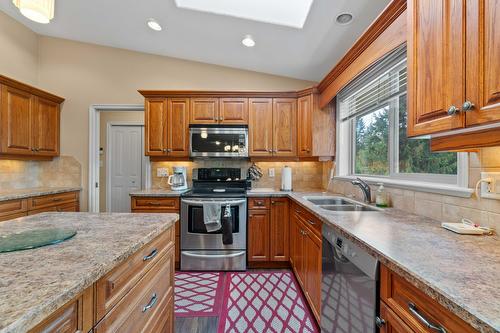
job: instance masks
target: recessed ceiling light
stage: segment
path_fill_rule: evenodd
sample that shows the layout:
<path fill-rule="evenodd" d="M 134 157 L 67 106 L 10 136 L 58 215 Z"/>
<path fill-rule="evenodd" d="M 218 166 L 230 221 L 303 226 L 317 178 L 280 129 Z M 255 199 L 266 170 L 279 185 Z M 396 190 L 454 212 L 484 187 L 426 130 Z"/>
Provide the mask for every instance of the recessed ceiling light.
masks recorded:
<path fill-rule="evenodd" d="M 247 35 L 243 38 L 242 43 L 243 45 L 247 47 L 254 47 L 256 43 L 255 42 L 252 37 L 253 36 Z"/>
<path fill-rule="evenodd" d="M 338 15 L 336 19 L 336 22 L 341 25 L 346 25 L 352 22 L 353 16 L 352 14 L 348 13 L 343 13 L 339 15 Z"/>
<path fill-rule="evenodd" d="M 147 21 L 147 25 L 152 29 L 156 31 L 161 31 L 162 29 L 161 25 L 155 20 L 156 19 L 151 18 Z"/>

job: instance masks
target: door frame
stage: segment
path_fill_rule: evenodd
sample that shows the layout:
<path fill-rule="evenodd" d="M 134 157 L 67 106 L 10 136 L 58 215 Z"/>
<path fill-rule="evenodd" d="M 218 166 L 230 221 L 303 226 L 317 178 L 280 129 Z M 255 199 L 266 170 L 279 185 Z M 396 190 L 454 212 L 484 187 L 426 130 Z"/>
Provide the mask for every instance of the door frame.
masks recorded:
<path fill-rule="evenodd" d="M 88 181 L 88 212 L 95 213 L 99 213 L 99 169 L 100 171 L 99 160 L 100 132 L 100 112 L 106 112 L 121 111 L 125 112 L 132 111 L 144 111 L 144 105 L 140 104 L 94 104 L 89 106 L 89 136 Z M 151 166 L 149 158 L 147 158 L 145 173 L 145 188 L 151 188 Z"/>
<path fill-rule="evenodd" d="M 111 153 L 112 149 L 110 144 L 111 140 L 110 141 L 111 136 L 110 134 L 112 126 L 131 127 L 141 127 L 142 136 L 141 153 L 142 157 L 141 166 L 141 189 L 146 186 L 146 171 L 148 168 L 149 158 L 145 156 L 144 145 L 144 122 L 130 121 L 110 121 L 106 123 L 106 171 L 106 212 L 110 212 L 109 209 L 111 201 L 111 179 L 110 175 L 111 167 Z"/>

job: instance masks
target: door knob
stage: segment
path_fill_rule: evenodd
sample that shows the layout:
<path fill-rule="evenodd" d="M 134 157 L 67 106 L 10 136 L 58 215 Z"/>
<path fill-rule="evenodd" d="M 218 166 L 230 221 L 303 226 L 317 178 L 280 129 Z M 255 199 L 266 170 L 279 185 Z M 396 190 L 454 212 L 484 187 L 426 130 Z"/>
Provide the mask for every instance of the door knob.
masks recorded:
<path fill-rule="evenodd" d="M 474 109 L 474 104 L 470 101 L 465 101 L 463 105 L 462 106 L 462 110 L 465 111 L 470 111 Z"/>
<path fill-rule="evenodd" d="M 458 114 L 456 113 L 460 112 L 460 109 L 453 105 L 451 106 L 450 106 L 447 112 L 449 116 L 453 115 Z"/>

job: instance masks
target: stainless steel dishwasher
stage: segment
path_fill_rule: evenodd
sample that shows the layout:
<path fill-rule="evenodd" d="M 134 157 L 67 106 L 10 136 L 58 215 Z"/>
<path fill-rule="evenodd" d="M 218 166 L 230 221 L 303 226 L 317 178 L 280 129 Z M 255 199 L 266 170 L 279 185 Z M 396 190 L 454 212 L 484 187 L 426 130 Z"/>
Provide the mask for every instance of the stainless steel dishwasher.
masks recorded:
<path fill-rule="evenodd" d="M 369 254 L 351 241 L 341 236 L 330 226 L 323 224 L 322 274 L 321 313 L 321 331 L 327 333 L 376 333 L 377 292 L 378 270 L 379 264 L 377 259 Z"/>

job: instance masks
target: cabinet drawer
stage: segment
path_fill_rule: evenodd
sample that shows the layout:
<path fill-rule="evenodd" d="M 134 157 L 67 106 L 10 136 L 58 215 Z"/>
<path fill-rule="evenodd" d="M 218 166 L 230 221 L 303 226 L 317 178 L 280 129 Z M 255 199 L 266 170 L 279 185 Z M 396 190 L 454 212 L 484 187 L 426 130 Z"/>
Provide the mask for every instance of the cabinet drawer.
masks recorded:
<path fill-rule="evenodd" d="M 0 222 L 5 221 L 11 220 L 16 218 L 21 217 L 27 216 L 27 212 L 22 212 L 24 213 L 20 213 L 9 215 L 0 216 Z"/>
<path fill-rule="evenodd" d="M 65 192 L 67 193 L 62 193 L 51 195 L 42 196 L 30 198 L 28 201 L 28 210 L 36 210 L 47 207 L 58 206 L 64 204 L 76 202 L 78 199 L 78 192 Z"/>
<path fill-rule="evenodd" d="M 459 332 L 477 332 L 473 328 L 458 317 L 450 312 L 431 298 L 415 287 L 398 275 L 389 270 L 386 266 L 381 265 L 380 277 L 381 279 L 380 294 L 382 299 L 391 309 L 400 318 L 412 329 L 417 332 L 424 332 L 435 333 L 437 329 L 431 329 L 427 327 L 425 321 L 437 327 L 443 327 L 448 333 Z"/>
<path fill-rule="evenodd" d="M 174 227 L 170 229 L 142 248 L 126 261 L 114 269 L 96 282 L 96 293 L 97 315 L 98 321 L 107 313 L 122 299 L 147 272 L 152 267 L 173 248 L 175 236 Z"/>
<path fill-rule="evenodd" d="M 30 210 L 27 215 L 33 215 L 45 212 L 77 212 L 79 211 L 79 207 L 78 203 L 68 203 L 70 204 L 66 204 L 49 207 L 44 208 L 35 210 Z"/>
<path fill-rule="evenodd" d="M 321 236 L 322 228 L 322 222 L 312 214 L 310 212 L 303 208 L 299 205 L 295 203 L 292 206 L 292 214 L 296 214 L 298 217 L 304 224 L 307 227 L 316 234 L 320 236 Z"/>
<path fill-rule="evenodd" d="M 120 332 L 147 332 L 155 326 L 159 316 L 163 312 L 171 310 L 167 306 L 173 307 L 170 301 L 173 297 L 173 274 L 174 270 L 173 253 L 173 248 L 170 248 L 144 276 L 118 303 L 102 320 L 95 328 L 95 333 Z"/>
<path fill-rule="evenodd" d="M 0 219 L 5 216 L 8 216 L 25 212 L 27 211 L 27 200 L 25 199 L 21 199 L 17 200 L 12 200 L 0 202 Z"/>
<path fill-rule="evenodd" d="M 153 211 L 160 210 L 179 210 L 179 198 L 172 198 L 150 197 L 132 197 L 132 210 L 136 211 L 137 210 L 149 210 Z"/>
<path fill-rule="evenodd" d="M 248 198 L 248 209 L 270 209 L 270 198 Z"/>

